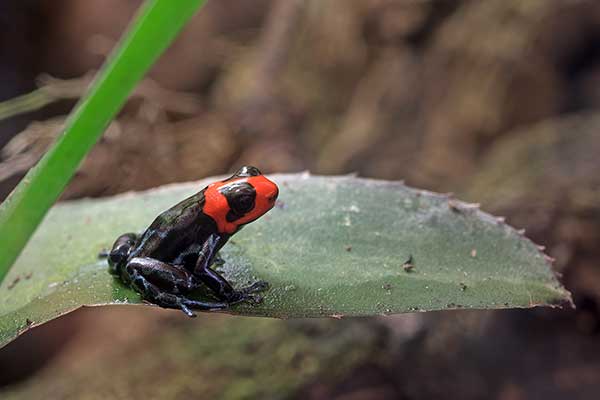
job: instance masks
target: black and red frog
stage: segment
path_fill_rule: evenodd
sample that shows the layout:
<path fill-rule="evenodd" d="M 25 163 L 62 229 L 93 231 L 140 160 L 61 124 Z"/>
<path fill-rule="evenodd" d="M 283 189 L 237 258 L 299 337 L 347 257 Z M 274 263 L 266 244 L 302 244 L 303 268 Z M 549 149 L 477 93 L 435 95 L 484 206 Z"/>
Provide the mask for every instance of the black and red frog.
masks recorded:
<path fill-rule="evenodd" d="M 278 195 L 278 186 L 262 175 L 256 167 L 244 166 L 228 179 L 213 183 L 159 215 L 143 234 L 127 233 L 117 238 L 108 256 L 109 270 L 138 292 L 145 300 L 165 308 L 181 309 L 188 317 L 196 316 L 191 310 L 223 310 L 233 304 L 246 301 L 258 303 L 263 299 L 257 293 L 268 289 L 268 282 L 259 281 L 250 286 L 237 290 L 217 272 L 210 268 L 215 261 L 218 252 L 229 239 L 245 225 L 262 216 L 273 207 Z M 203 285 L 208 287 L 219 300 L 214 302 L 199 301 L 185 296 Z"/>

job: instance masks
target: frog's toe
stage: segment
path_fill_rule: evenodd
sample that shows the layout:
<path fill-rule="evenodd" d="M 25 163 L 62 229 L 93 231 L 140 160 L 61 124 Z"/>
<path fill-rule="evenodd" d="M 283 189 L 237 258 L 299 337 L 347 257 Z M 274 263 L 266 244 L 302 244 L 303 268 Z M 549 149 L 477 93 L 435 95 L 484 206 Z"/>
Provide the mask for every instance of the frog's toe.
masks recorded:
<path fill-rule="evenodd" d="M 252 303 L 255 304 L 262 304 L 264 297 L 258 294 L 249 294 L 247 297 L 247 301 Z"/>
<path fill-rule="evenodd" d="M 187 314 L 185 309 L 190 310 L 215 311 L 226 309 L 229 307 L 229 304 L 224 302 L 207 302 L 195 300 L 183 297 L 181 297 L 180 306 L 182 310 Z"/>
<path fill-rule="evenodd" d="M 267 290 L 270 288 L 270 284 L 268 282 L 264 281 L 261 280 L 256 282 L 249 286 L 240 290 L 244 293 L 246 294 L 262 292 Z"/>
<path fill-rule="evenodd" d="M 218 254 L 217 254 L 214 259 L 213 262 L 214 265 L 218 267 L 222 267 L 225 263 L 225 260 Z"/>
<path fill-rule="evenodd" d="M 180 304 L 181 311 L 189 317 L 191 318 L 195 318 L 196 316 L 196 314 L 189 309 L 185 304 Z"/>
<path fill-rule="evenodd" d="M 249 303 L 255 305 L 262 303 L 263 299 L 263 296 L 256 294 L 242 293 L 238 293 L 238 294 L 234 299 L 230 300 L 229 304 L 233 305 L 241 303 Z"/>

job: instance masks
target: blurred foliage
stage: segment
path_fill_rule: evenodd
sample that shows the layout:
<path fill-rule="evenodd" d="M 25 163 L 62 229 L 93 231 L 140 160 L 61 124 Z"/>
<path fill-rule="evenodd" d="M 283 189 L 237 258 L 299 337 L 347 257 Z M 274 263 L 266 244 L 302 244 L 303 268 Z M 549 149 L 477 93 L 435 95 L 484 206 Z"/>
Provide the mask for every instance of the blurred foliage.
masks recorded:
<path fill-rule="evenodd" d="M 304 320 L 290 322 L 267 319 L 213 317 L 202 321 L 201 325 L 191 324 L 187 321 L 171 322 L 164 334 L 156 336 L 151 333 L 121 351 L 106 353 L 99 359 L 78 366 L 67 374 L 50 372 L 34 385 L 25 385 L 1 394 L 3 399 L 45 398 L 112 399 L 140 398 L 151 399 L 186 399 L 200 397 L 210 399 L 270 398 L 286 399 L 296 397 L 297 391 L 307 384 L 316 381 L 329 382 L 338 380 L 358 365 L 373 358 L 383 365 L 385 361 L 386 330 L 377 324 L 367 325 L 357 320 L 311 322 Z"/>
<path fill-rule="evenodd" d="M 0 283 L 7 273 L 50 208 L 60 196 L 87 154 L 102 135 L 110 122 L 120 110 L 137 84 L 156 60 L 171 43 L 180 31 L 205 1 L 195 0 L 179 4 L 164 0 L 148 0 L 142 6 L 126 32 L 80 101 L 67 118 L 60 134 L 34 167 L 29 169 L 26 175 L 0 205 L 0 235 L 2 242 L 0 257 Z M 25 99 L 38 94 L 44 97 L 44 90 L 37 90 Z M 12 100 L 12 104 L 23 104 L 22 97 Z"/>

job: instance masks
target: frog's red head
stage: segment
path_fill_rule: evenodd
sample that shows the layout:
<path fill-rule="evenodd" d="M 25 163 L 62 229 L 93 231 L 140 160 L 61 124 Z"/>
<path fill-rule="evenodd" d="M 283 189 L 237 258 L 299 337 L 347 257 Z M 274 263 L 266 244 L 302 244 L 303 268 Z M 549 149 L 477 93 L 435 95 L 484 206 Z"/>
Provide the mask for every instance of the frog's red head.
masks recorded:
<path fill-rule="evenodd" d="M 219 233 L 233 234 L 243 225 L 255 220 L 273 208 L 278 195 L 278 189 L 277 185 L 262 175 L 257 168 L 250 166 L 243 166 L 233 176 L 223 181 L 210 184 L 205 191 L 205 201 L 203 212 L 208 215 L 216 222 Z"/>

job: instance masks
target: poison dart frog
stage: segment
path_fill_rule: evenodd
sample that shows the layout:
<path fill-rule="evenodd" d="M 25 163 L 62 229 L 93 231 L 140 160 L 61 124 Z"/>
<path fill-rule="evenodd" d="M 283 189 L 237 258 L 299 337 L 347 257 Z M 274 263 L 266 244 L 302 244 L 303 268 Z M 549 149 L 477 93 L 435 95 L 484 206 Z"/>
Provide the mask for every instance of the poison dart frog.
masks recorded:
<path fill-rule="evenodd" d="M 243 166 L 231 177 L 222 181 L 213 183 L 159 215 L 142 234 L 126 233 L 117 238 L 111 251 L 107 254 L 110 272 L 141 294 L 142 298 L 161 307 L 179 309 L 190 317 L 196 316 L 191 310 L 221 310 L 240 302 L 259 302 L 263 299 L 256 293 L 269 289 L 266 281 L 259 281 L 247 287 L 237 290 L 217 272 L 210 268 L 215 261 L 218 252 L 229 239 L 245 225 L 259 218 L 273 207 L 278 196 L 278 187 L 253 166 Z M 214 302 L 199 301 L 185 296 L 202 285 L 208 287 L 219 300 Z"/>

